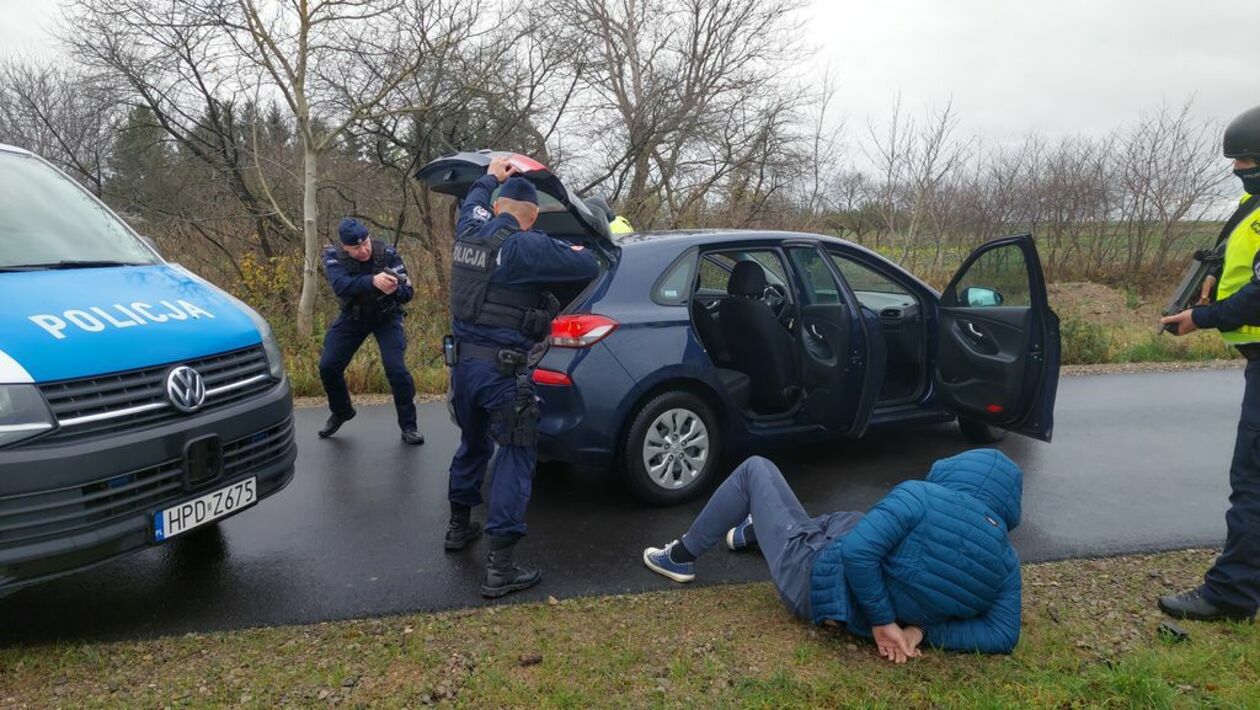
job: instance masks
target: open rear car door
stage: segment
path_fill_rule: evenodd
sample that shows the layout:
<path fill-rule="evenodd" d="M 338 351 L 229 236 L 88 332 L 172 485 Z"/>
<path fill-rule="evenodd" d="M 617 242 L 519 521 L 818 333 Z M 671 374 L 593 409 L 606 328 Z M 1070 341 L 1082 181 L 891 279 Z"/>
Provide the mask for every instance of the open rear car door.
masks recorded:
<path fill-rule="evenodd" d="M 941 296 L 933 380 L 939 403 L 954 414 L 1046 441 L 1051 439 L 1060 360 L 1059 321 L 1048 303 L 1044 275 L 1032 237 L 1028 234 L 995 239 L 970 254 Z"/>
<path fill-rule="evenodd" d="M 607 218 L 600 210 L 590 208 L 544 165 L 525 155 L 500 151 L 481 150 L 461 152 L 439 158 L 421 167 L 414 177 L 436 192 L 453 196 L 462 201 L 474 181 L 485 175 L 492 157 L 507 157 L 516 170 L 515 174 L 530 180 L 539 192 L 540 211 L 536 228 L 550 235 L 582 243 L 599 251 L 610 261 L 616 261 L 618 250 L 613 241 Z"/>

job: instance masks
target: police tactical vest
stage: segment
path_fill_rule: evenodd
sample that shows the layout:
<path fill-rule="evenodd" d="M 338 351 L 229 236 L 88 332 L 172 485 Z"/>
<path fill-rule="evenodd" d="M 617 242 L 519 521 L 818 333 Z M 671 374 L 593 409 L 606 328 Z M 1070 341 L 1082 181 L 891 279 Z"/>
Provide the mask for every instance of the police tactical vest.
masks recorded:
<path fill-rule="evenodd" d="M 1216 297 L 1218 301 L 1226 299 L 1252 280 L 1253 276 L 1260 276 L 1253 273 L 1255 256 L 1260 249 L 1260 211 L 1256 208 L 1260 204 L 1260 200 L 1252 199 L 1241 204 L 1238 210 L 1247 212 L 1229 234 L 1220 279 L 1217 286 Z M 1247 325 L 1231 331 L 1222 331 L 1221 335 L 1224 340 L 1232 345 L 1260 342 L 1260 327 Z"/>
<path fill-rule="evenodd" d="M 350 256 L 345 250 L 339 250 L 336 257 L 351 276 L 372 276 L 383 271 L 388 265 L 385 245 L 373 239 L 372 246 L 372 257 L 366 261 L 359 261 Z M 356 315 L 368 315 L 376 312 L 380 305 L 377 297 L 377 293 L 371 290 L 349 298 L 338 298 L 343 309 L 354 309 L 360 313 Z"/>
<path fill-rule="evenodd" d="M 539 338 L 531 323 L 537 311 L 541 296 L 541 288 L 528 286 L 510 287 L 492 283 L 491 276 L 498 263 L 498 254 L 503 245 L 514 232 L 506 226 L 483 240 L 477 238 L 475 229 L 456 239 L 453 250 L 450 306 L 453 317 L 470 324 L 514 329 L 532 338 Z"/>

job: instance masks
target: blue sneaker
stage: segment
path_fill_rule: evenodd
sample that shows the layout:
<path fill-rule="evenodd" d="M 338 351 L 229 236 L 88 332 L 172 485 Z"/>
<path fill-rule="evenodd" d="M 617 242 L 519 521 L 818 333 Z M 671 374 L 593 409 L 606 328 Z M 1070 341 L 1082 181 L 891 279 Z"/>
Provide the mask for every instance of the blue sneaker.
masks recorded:
<path fill-rule="evenodd" d="M 692 581 L 694 577 L 694 562 L 679 563 L 673 561 L 670 557 L 670 551 L 676 545 L 680 544 L 677 539 L 668 544 L 663 548 L 647 547 L 643 553 L 643 561 L 648 568 L 674 581 L 684 583 Z"/>
<path fill-rule="evenodd" d="M 730 529 L 726 536 L 726 544 L 729 550 L 734 551 L 739 551 L 749 549 L 756 546 L 755 534 L 753 530 L 753 523 L 752 516 L 750 515 L 736 527 Z"/>

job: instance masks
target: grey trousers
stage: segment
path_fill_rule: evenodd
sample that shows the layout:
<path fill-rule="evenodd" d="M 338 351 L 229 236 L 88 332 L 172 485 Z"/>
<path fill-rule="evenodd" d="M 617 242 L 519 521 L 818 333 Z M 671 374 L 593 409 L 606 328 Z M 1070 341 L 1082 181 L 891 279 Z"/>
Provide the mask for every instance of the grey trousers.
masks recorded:
<path fill-rule="evenodd" d="M 814 559 L 826 545 L 852 528 L 862 517 L 862 513 L 840 512 L 810 518 L 777 467 L 764 457 L 751 457 L 745 461 L 720 485 L 681 540 L 687 550 L 698 557 L 722 540 L 728 530 L 752 514 L 756 539 L 768 565 L 771 578 L 784 604 L 799 618 L 811 621 L 810 586 Z"/>

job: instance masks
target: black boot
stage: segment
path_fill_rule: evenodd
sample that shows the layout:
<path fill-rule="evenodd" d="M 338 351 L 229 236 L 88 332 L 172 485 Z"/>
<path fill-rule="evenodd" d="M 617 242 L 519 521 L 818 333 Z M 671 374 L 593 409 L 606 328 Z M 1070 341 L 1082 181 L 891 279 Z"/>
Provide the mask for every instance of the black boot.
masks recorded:
<path fill-rule="evenodd" d="M 517 567 L 513 562 L 513 548 L 519 538 L 511 537 L 490 536 L 490 550 L 487 561 L 485 580 L 481 588 L 482 597 L 497 598 L 510 593 L 527 589 L 541 581 L 541 570 Z"/>
<path fill-rule="evenodd" d="M 463 549 L 467 544 L 474 541 L 482 535 L 482 529 L 479 523 L 470 520 L 471 511 L 469 507 L 451 503 L 451 516 L 445 538 L 444 546 L 446 551 L 455 551 Z"/>
<path fill-rule="evenodd" d="M 331 414 L 323 428 L 318 431 L 319 438 L 328 438 L 337 432 L 344 423 L 354 418 L 358 412 L 352 408 L 348 415 L 344 417 L 335 413 Z"/>
<path fill-rule="evenodd" d="M 1160 597 L 1158 603 L 1160 609 L 1165 613 L 1176 618 L 1201 621 L 1207 621 L 1230 620 L 1239 621 L 1251 619 L 1255 614 L 1231 606 L 1219 605 L 1214 604 L 1203 597 L 1200 589 L 1194 589 L 1180 594 Z"/>
<path fill-rule="evenodd" d="M 402 430 L 401 437 L 403 442 L 409 445 L 421 445 L 425 443 L 425 437 L 415 429 Z"/>

